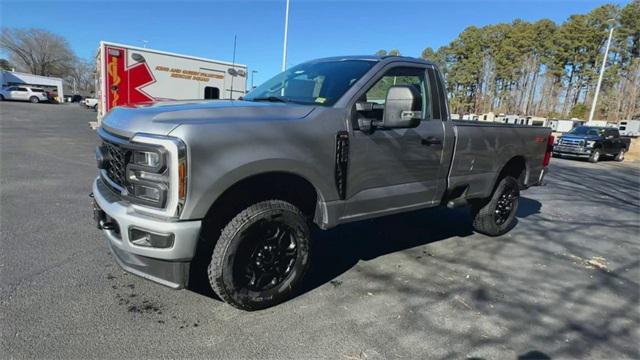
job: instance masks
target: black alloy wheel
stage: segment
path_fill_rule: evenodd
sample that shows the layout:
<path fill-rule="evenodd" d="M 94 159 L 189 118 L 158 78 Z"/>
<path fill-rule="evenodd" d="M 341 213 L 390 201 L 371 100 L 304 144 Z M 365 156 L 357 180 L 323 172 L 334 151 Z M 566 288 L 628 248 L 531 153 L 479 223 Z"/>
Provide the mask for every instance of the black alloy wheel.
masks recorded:
<path fill-rule="evenodd" d="M 256 310 L 276 305 L 294 296 L 309 266 L 311 236 L 307 218 L 300 209 L 290 203 L 280 200 L 267 200 L 251 205 L 236 215 L 223 229 L 215 244 L 207 270 L 210 286 L 221 299 L 235 307 L 245 310 Z"/>
<path fill-rule="evenodd" d="M 245 230 L 241 237 L 242 242 L 238 250 L 237 260 L 234 265 L 234 270 L 236 277 L 240 281 L 239 285 L 244 286 L 253 291 L 263 291 L 268 290 L 282 283 L 285 278 L 290 274 L 297 256 L 297 242 L 295 231 L 285 224 L 267 219 L 262 219 Z"/>
<path fill-rule="evenodd" d="M 496 206 L 495 214 L 494 218 L 497 225 L 502 225 L 508 220 L 511 215 L 517 208 L 518 196 L 517 189 L 512 186 L 506 188 L 504 192 L 499 196 Z"/>

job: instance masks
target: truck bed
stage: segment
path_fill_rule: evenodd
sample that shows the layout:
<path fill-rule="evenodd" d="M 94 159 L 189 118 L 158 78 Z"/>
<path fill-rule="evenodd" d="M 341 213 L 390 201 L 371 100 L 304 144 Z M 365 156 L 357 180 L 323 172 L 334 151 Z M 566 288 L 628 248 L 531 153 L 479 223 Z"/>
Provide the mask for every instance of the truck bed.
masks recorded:
<path fill-rule="evenodd" d="M 449 191 L 467 187 L 465 198 L 483 198 L 489 196 L 501 169 L 504 164 L 517 157 L 522 158 L 526 165 L 526 174 L 522 185 L 527 186 L 536 184 L 539 180 L 538 176 L 542 170 L 547 138 L 551 132 L 551 128 L 508 124 L 461 121 L 452 121 L 454 136 L 454 146 L 448 178 L 447 187 Z M 528 158 L 521 155 L 528 154 Z"/>

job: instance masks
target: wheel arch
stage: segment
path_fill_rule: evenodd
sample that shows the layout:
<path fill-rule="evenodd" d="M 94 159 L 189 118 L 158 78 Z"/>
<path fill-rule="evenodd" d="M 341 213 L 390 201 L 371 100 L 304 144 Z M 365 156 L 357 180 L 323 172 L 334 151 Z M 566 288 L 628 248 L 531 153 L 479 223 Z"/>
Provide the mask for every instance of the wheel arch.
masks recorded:
<path fill-rule="evenodd" d="M 494 182 L 494 189 L 502 179 L 507 176 L 511 176 L 515 178 L 522 189 L 525 186 L 528 175 L 528 170 L 527 161 L 525 157 L 521 155 L 517 155 L 510 158 L 503 166 L 500 171 L 497 175 Z"/>

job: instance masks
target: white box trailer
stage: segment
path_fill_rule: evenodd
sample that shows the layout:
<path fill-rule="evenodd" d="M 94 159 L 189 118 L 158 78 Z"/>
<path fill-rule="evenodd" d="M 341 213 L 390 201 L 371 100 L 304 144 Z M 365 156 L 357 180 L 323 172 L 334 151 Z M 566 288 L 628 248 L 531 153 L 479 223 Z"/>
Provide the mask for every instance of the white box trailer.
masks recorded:
<path fill-rule="evenodd" d="M 619 132 L 622 136 L 636 137 L 640 136 L 640 120 L 624 120 L 619 122 L 618 126 Z"/>
<path fill-rule="evenodd" d="M 96 96 L 98 100 L 98 122 L 114 106 L 127 106 L 158 101 L 204 99 L 237 99 L 246 93 L 247 66 L 245 65 L 166 52 L 103 41 L 100 43 L 96 57 Z"/>
<path fill-rule="evenodd" d="M 585 121 L 575 120 L 553 119 L 548 121 L 548 125 L 552 130 L 554 132 L 558 132 L 563 133 L 571 131 L 574 128 L 583 125 Z"/>

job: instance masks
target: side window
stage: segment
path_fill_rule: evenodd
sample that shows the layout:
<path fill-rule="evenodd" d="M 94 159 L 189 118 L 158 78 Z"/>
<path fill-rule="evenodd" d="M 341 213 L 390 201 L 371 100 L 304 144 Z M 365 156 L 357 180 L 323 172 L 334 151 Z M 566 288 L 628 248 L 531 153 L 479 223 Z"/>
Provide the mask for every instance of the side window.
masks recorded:
<path fill-rule="evenodd" d="M 388 90 L 393 86 L 404 85 L 412 86 L 420 95 L 420 111 L 422 112 L 424 120 L 429 120 L 431 112 L 430 109 L 431 101 L 428 94 L 425 72 L 424 68 L 399 67 L 388 70 L 359 100 L 359 102 L 371 103 L 373 107 L 373 111 L 366 117 L 371 117 L 380 120 L 383 118 L 384 107 Z"/>
<path fill-rule="evenodd" d="M 218 89 L 220 88 L 207 86 L 207 87 L 204 88 L 204 99 L 219 99 L 220 97 L 220 90 Z"/>
<path fill-rule="evenodd" d="M 17 91 L 25 92 L 29 92 L 28 91 L 26 88 L 19 87 L 18 86 Z"/>

